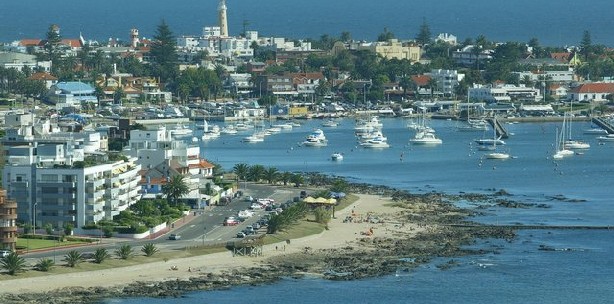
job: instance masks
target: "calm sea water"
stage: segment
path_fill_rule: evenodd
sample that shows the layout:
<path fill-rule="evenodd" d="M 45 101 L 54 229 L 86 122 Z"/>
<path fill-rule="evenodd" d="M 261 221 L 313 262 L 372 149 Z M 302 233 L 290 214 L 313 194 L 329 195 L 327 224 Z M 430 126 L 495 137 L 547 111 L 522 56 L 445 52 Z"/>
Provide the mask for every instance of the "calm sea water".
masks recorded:
<path fill-rule="evenodd" d="M 244 21 L 248 22 L 247 29 L 257 30 L 264 36 L 280 36 L 298 39 L 303 38 L 317 38 L 324 34 L 337 36 L 344 31 L 349 31 L 355 39 L 373 40 L 386 28 L 402 39 L 414 38 L 424 20 L 428 23 L 433 34 L 448 32 L 457 36 L 460 40 L 476 37 L 481 34 L 494 41 L 515 41 L 526 42 L 535 36 L 544 45 L 554 46 L 579 45 L 584 30 L 589 30 L 595 44 L 614 45 L 614 31 L 610 13 L 614 7 L 614 2 L 607 0 L 591 0 L 589 5 L 583 1 L 481 0 L 464 1 L 448 0 L 429 1 L 407 0 L 403 1 L 383 0 L 378 1 L 362 0 L 312 0 L 308 1 L 282 0 L 227 0 L 230 34 L 235 35 L 242 33 Z M 3 0 L 0 12 L 0 41 L 8 42 L 23 38 L 43 38 L 50 24 L 60 24 L 63 37 L 78 37 L 80 31 L 85 38 L 105 41 L 111 37 L 127 40 L 132 27 L 138 28 L 142 36 L 151 37 L 161 20 L 165 19 L 176 35 L 199 35 L 202 27 L 217 25 L 217 1 L 188 0 L 176 1 L 154 0 L 92 0 L 88 1 L 76 0 L 51 1 L 45 0 Z"/>
<path fill-rule="evenodd" d="M 202 144 L 205 156 L 229 169 L 235 164 L 243 162 L 273 166 L 282 171 L 315 171 L 343 176 L 350 180 L 389 185 L 415 192 L 444 191 L 451 193 L 465 192 L 489 192 L 505 188 L 516 200 L 547 205 L 551 208 L 510 209 L 494 207 L 484 209 L 485 215 L 475 220 L 491 223 L 513 223 L 553 225 L 614 225 L 614 205 L 611 200 L 614 177 L 614 144 L 599 145 L 595 138 L 580 133 L 589 124 L 577 122 L 574 127 L 575 136 L 588 142 L 593 146 L 582 154 L 557 162 L 551 160 L 557 123 L 514 124 L 505 126 L 514 134 L 507 142 L 506 148 L 515 158 L 504 161 L 481 160 L 481 153 L 470 142 L 491 133 L 457 132 L 456 122 L 435 120 L 430 122 L 445 143 L 437 147 L 419 147 L 406 145 L 412 134 L 406 127 L 407 119 L 383 119 L 384 132 L 392 146 L 388 149 L 370 150 L 357 147 L 353 134 L 354 120 L 344 119 L 338 128 L 324 128 L 330 146 L 319 148 L 298 147 L 298 143 L 314 128 L 320 126 L 321 120 L 305 121 L 303 126 L 266 138 L 264 143 L 249 144 L 240 142 L 243 135 L 228 136 Z M 546 303 L 610 303 L 614 296 L 614 259 L 610 258 L 614 250 L 614 233 L 610 230 L 534 230 L 520 232 L 519 237 L 511 243 L 489 240 L 475 246 L 502 247 L 501 253 L 457 259 L 460 265 L 444 272 L 435 266 L 448 260 L 437 260 L 409 274 L 349 282 L 331 282 L 314 279 L 297 280 L 289 279 L 267 286 L 234 288 L 230 290 L 192 293 L 181 299 L 111 299 L 108 303 L 210 303 L 233 300 L 249 303 L 285 303 L 289 302 L 310 303 Z M 343 162 L 331 162 L 329 158 L 334 151 L 346 153 Z M 566 202 L 552 199 L 557 194 L 583 202 Z M 540 251 L 541 244 L 560 250 L 556 251 Z"/>

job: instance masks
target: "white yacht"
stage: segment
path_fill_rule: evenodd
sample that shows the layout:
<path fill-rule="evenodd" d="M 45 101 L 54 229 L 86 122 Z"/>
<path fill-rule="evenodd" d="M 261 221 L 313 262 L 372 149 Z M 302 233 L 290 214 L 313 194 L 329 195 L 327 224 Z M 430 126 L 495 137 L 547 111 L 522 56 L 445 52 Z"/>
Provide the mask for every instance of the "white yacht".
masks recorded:
<path fill-rule="evenodd" d="M 328 145 L 327 144 L 327 140 L 325 136 L 323 131 L 320 129 L 316 129 L 306 137 L 306 139 L 303 143 L 304 146 L 320 147 Z"/>
<path fill-rule="evenodd" d="M 342 153 L 336 152 L 331 155 L 331 160 L 334 161 L 339 161 L 343 160 L 344 157 Z"/>
<path fill-rule="evenodd" d="M 437 138 L 435 134 L 431 132 L 420 131 L 420 132 L 415 133 L 417 134 L 413 138 L 409 140 L 411 144 L 418 145 L 433 145 L 442 144 L 442 140 L 438 138 Z"/>
<path fill-rule="evenodd" d="M 367 148 L 387 148 L 391 146 L 387 143 L 387 141 L 386 137 L 382 136 L 378 136 L 367 140 L 360 143 L 361 146 Z"/>

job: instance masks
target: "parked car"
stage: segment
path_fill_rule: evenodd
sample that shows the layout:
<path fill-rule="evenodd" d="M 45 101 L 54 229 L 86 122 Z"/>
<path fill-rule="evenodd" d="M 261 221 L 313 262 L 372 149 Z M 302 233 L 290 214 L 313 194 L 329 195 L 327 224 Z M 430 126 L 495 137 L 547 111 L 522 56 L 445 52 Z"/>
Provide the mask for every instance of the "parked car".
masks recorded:
<path fill-rule="evenodd" d="M 254 229 L 256 230 L 261 228 L 261 225 L 257 222 L 252 224 L 253 229 Z"/>
<path fill-rule="evenodd" d="M 2 258 L 6 257 L 12 253 L 10 250 L 0 250 L 0 258 Z"/>
<path fill-rule="evenodd" d="M 243 232 L 239 232 L 238 234 L 237 232 L 236 238 L 245 238 L 246 234 Z"/>
<path fill-rule="evenodd" d="M 223 223 L 224 226 L 235 226 L 239 224 L 240 222 L 239 220 L 234 217 L 226 217 Z"/>
<path fill-rule="evenodd" d="M 169 236 L 169 240 L 180 240 L 181 238 L 181 236 L 177 234 L 172 234 Z"/>

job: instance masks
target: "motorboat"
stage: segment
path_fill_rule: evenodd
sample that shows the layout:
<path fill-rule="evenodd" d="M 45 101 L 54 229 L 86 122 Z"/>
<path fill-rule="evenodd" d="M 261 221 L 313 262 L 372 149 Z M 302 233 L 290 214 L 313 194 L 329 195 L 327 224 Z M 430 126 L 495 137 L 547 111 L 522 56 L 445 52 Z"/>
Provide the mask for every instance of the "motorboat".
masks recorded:
<path fill-rule="evenodd" d="M 331 160 L 334 161 L 339 161 L 343 160 L 344 157 L 342 153 L 336 152 L 331 155 Z"/>
<path fill-rule="evenodd" d="M 367 148 L 387 148 L 391 146 L 387 143 L 387 139 L 383 136 L 379 136 L 367 140 L 360 143 L 361 146 Z"/>
<path fill-rule="evenodd" d="M 323 127 L 336 127 L 338 126 L 338 122 L 334 120 L 330 119 L 325 121 L 322 124 Z"/>
<path fill-rule="evenodd" d="M 325 136 L 323 131 L 320 129 L 316 129 L 306 137 L 305 141 L 303 143 L 304 146 L 308 146 L 317 147 L 326 146 L 327 144 L 327 140 Z"/>
<path fill-rule="evenodd" d="M 416 133 L 416 134 L 413 138 L 409 140 L 410 143 L 416 145 L 433 145 L 442 144 L 442 140 L 436 137 L 435 133 L 429 132 L 421 131 Z"/>
<path fill-rule="evenodd" d="M 501 152 L 490 152 L 492 153 L 488 153 L 484 154 L 484 157 L 488 159 L 509 159 L 510 157 L 511 156 L 507 153 Z"/>
<path fill-rule="evenodd" d="M 609 133 L 604 129 L 600 128 L 596 127 L 597 128 L 591 128 L 583 130 L 584 135 L 585 134 L 596 135 L 606 135 Z"/>
<path fill-rule="evenodd" d="M 477 144 L 482 145 L 505 145 L 505 141 L 504 141 L 499 138 L 494 138 L 496 139 L 490 138 L 481 138 L 483 139 L 478 139 L 474 140 Z"/>
<path fill-rule="evenodd" d="M 603 142 L 608 142 L 613 141 L 614 143 L 614 134 L 607 134 L 609 135 L 602 136 L 598 136 L 597 139 L 598 141 Z"/>

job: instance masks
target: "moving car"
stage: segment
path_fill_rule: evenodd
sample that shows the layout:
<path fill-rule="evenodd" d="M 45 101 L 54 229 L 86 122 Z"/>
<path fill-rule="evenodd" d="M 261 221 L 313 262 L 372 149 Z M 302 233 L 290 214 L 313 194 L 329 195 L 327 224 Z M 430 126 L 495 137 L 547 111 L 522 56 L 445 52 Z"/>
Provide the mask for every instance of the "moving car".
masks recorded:
<path fill-rule="evenodd" d="M 169 236 L 169 240 L 180 240 L 181 238 L 181 236 L 177 234 L 172 234 Z"/>

